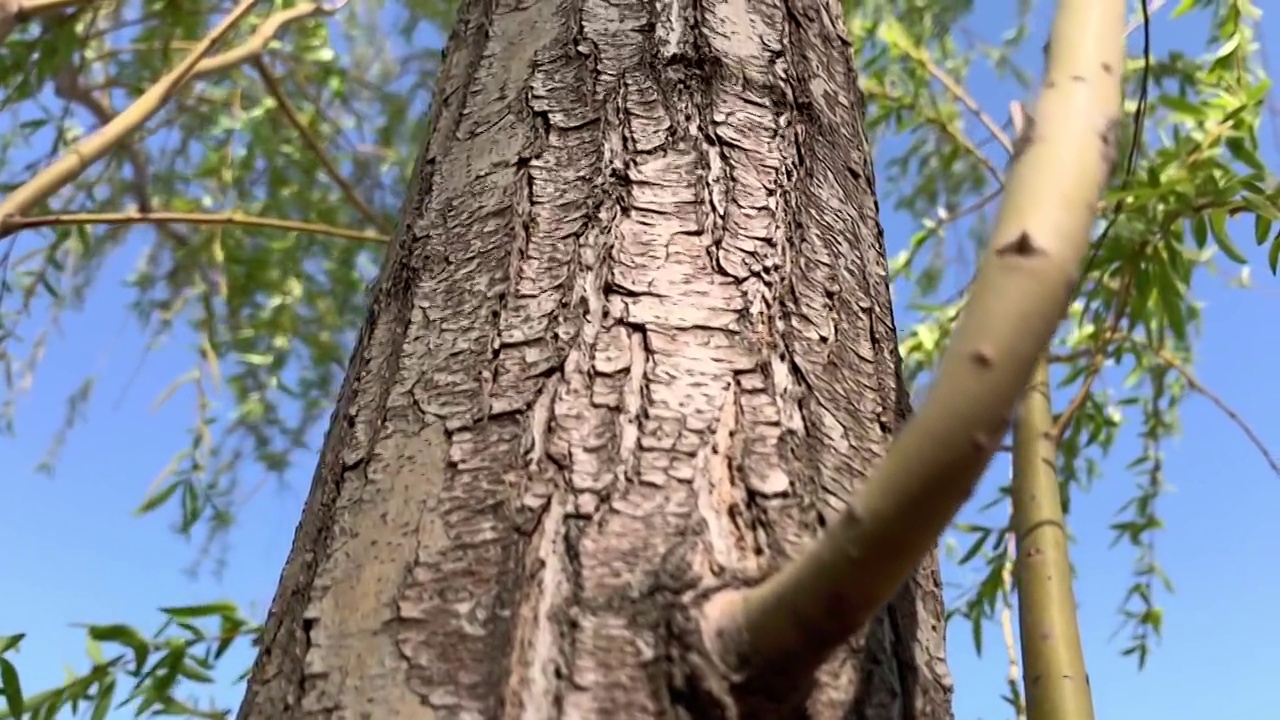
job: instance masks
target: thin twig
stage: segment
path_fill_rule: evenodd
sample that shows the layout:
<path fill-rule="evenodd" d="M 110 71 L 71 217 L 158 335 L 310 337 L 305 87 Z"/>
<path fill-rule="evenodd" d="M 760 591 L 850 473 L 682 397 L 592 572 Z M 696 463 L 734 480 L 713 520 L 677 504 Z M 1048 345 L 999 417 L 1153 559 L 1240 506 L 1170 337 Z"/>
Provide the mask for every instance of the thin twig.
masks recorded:
<path fill-rule="evenodd" d="M 1001 574 L 1001 597 L 1002 607 L 999 619 L 1008 660 L 1008 670 L 1006 680 L 1015 714 L 1015 720 L 1026 720 L 1026 710 L 1025 701 L 1022 695 L 1022 681 L 1018 645 L 1013 624 L 1012 598 L 1014 591 L 1013 571 L 1016 554 L 1016 535 L 1010 531 L 1006 538 L 1005 557 L 1002 563 Z"/>
<path fill-rule="evenodd" d="M 1109 339 L 1119 333 L 1119 328 L 1133 283 L 1134 269 L 1121 280 L 1121 286 L 1113 302 L 1112 312 L 1106 327 L 1095 339 L 1093 351 L 1093 360 L 1085 377 L 1072 400 L 1068 403 L 1059 417 L 1053 429 L 1054 443 L 1060 442 L 1069 424 L 1082 407 L 1087 399 L 1092 386 L 1100 374 L 1105 364 L 1106 356 L 1105 352 Z"/>
<path fill-rule="evenodd" d="M 1187 367 L 1165 349 L 1159 347 L 1156 351 L 1156 356 L 1169 367 L 1182 376 L 1192 390 L 1204 397 L 1228 417 L 1245 435 L 1263 457 L 1275 475 L 1280 478 L 1280 464 L 1247 422 L 1218 396 L 1201 383 Z"/>
<path fill-rule="evenodd" d="M 952 78 L 946 71 L 936 64 L 924 53 L 912 54 L 914 58 L 924 66 L 927 72 L 942 84 L 944 88 L 982 124 L 999 144 L 1009 153 L 1013 154 L 1013 146 L 1012 142 L 1001 126 L 988 114 L 981 107 L 967 92 L 964 87 Z"/>
<path fill-rule="evenodd" d="M 1183 377 L 1192 391 L 1204 397 L 1241 430 L 1249 441 L 1262 456 L 1274 474 L 1280 477 L 1280 461 L 1266 446 L 1261 438 L 1248 422 L 1218 395 L 1197 379 L 1187 366 L 1165 349 L 1157 348 L 1121 332 L 1117 329 L 1106 335 L 1092 348 L 1050 356 L 1051 362 L 1069 362 L 1092 356 L 1097 364 L 1109 354 L 1108 349 L 1115 343 L 1129 342 L 1147 348 L 1153 357 L 1173 370 Z M 1073 400 L 1073 405 L 1081 405 L 1089 389 L 1083 388 Z M 1065 411 L 1058 421 L 1058 430 L 1065 430 L 1066 422 L 1070 420 Z M 1090 379 L 1095 376 L 1091 372 Z"/>
<path fill-rule="evenodd" d="M 387 238 L 384 234 L 365 231 L 357 231 L 324 224 L 244 214 L 239 212 L 207 213 L 167 211 L 156 211 L 151 213 L 133 212 L 99 213 L 69 213 L 15 218 L 10 220 L 9 227 L 11 231 L 40 227 L 95 224 L 116 225 L 126 225 L 152 223 L 174 223 L 198 225 L 232 225 L 273 229 L 316 234 L 369 243 L 385 243 Z"/>
<path fill-rule="evenodd" d="M 323 167 L 330 178 L 358 211 L 376 228 L 386 233 L 390 233 L 384 222 L 359 195 L 337 168 L 315 136 L 306 126 L 278 82 L 261 57 L 253 59 L 252 65 L 261 77 L 268 92 L 275 100 L 282 112 Z"/>

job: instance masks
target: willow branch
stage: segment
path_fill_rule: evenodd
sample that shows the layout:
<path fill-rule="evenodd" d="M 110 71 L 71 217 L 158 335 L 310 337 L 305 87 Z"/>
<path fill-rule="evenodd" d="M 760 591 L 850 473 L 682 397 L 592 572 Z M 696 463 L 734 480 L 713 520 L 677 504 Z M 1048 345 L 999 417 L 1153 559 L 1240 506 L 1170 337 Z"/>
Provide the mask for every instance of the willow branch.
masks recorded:
<path fill-rule="evenodd" d="M 251 58 L 261 52 L 277 31 L 288 23 L 333 10 L 314 3 L 307 3 L 280 12 L 266 19 L 245 43 L 221 54 L 207 57 L 214 46 L 248 15 L 257 0 L 243 0 L 172 70 L 160 79 L 110 122 L 83 138 L 65 153 L 0 202 L 0 238 L 10 234 L 15 220 L 49 198 L 52 194 L 77 178 L 90 166 L 99 160 L 117 144 L 160 111 L 184 84 L 195 77 L 220 71 Z"/>
<path fill-rule="evenodd" d="M 967 153 L 988 173 L 999 188 L 1003 188 L 1003 176 L 1000 170 L 962 130 L 957 128 L 939 113 L 931 113 L 920 107 L 916 107 L 917 119 L 921 125 L 931 126 L 939 133 L 945 136 Z M 905 100 L 898 94 L 891 92 L 883 86 L 869 79 L 862 85 L 862 91 L 868 102 L 874 101 L 878 102 L 883 101 L 909 105 L 909 101 Z"/>
<path fill-rule="evenodd" d="M 1088 682 L 1074 596 L 1067 534 L 1055 464 L 1057 448 L 1053 428 L 1047 361 L 1038 365 L 1020 406 L 1013 428 L 1013 454 L 1014 476 L 1011 485 L 1014 533 L 1017 539 L 1016 574 L 1027 720 L 1094 720 L 1092 693 Z"/>
<path fill-rule="evenodd" d="M 69 213 L 15 218 L 11 222 L 11 230 L 16 230 L 55 226 L 100 224 L 107 225 L 126 225 L 172 223 L 176 224 L 238 226 L 308 233 L 370 243 L 386 243 L 386 236 L 381 233 L 356 231 L 324 224 L 250 215 L 238 212 L 204 213 L 169 211 L 154 211 L 149 213 L 139 212 L 95 213 Z"/>
<path fill-rule="evenodd" d="M 1085 667 L 1074 594 L 1066 528 L 1056 471 L 1057 437 L 1054 430 L 1047 356 L 1041 356 L 1021 400 L 1013 427 L 1013 470 L 1010 489 L 1012 511 L 1010 539 L 1014 550 L 1024 680 L 1023 711 L 1028 720 L 1094 720 L 1093 701 Z M 1034 123 L 1019 101 L 1009 106 L 1016 136 L 1023 142 Z"/>
<path fill-rule="evenodd" d="M 1087 251 L 1098 200 L 1117 159 L 1121 113 L 1121 74 L 1124 58 L 1124 3 L 1087 0 L 1061 0 L 1054 23 L 1048 68 L 1035 114 L 1037 126 L 1019 141 L 995 226 L 969 299 L 941 363 L 925 405 L 901 429 L 884 458 L 853 497 L 848 508 L 807 551 L 756 587 L 717 592 L 701 609 L 702 636 L 720 670 L 740 692 L 794 693 L 830 653 L 876 614 L 908 578 L 971 493 L 1007 431 L 1014 408 L 1068 308 Z"/>
<path fill-rule="evenodd" d="M 1013 143 L 1003 129 L 954 78 L 941 67 L 935 63 L 923 52 L 910 54 L 964 107 L 976 118 L 991 135 L 1008 153 L 1012 154 L 1014 149 Z"/>
<path fill-rule="evenodd" d="M 1219 396 L 1210 390 L 1197 379 L 1191 370 L 1165 349 L 1158 347 L 1155 351 L 1158 358 L 1182 377 L 1190 389 L 1204 397 L 1224 414 L 1241 430 L 1262 456 L 1274 474 L 1280 478 L 1280 464 L 1247 421 L 1222 400 Z"/>
<path fill-rule="evenodd" d="M 189 79 L 196 67 L 218 41 L 227 35 L 251 10 L 256 0 L 242 0 L 228 16 L 208 34 L 186 58 L 145 92 L 125 111 L 116 116 L 113 120 L 82 139 L 68 151 L 0 202 L 0 235 L 7 234 L 8 226 L 12 219 L 24 214 L 80 175 L 92 164 L 103 157 L 112 147 L 158 112 L 181 85 Z"/>
<path fill-rule="evenodd" d="M 334 14 L 345 1 L 331 6 L 311 2 L 303 3 L 270 16 L 261 24 L 245 42 L 231 49 L 208 58 L 197 67 L 197 74 L 201 75 L 220 72 L 242 64 L 265 52 L 267 45 L 285 27 L 295 22 L 317 16 Z"/>
<path fill-rule="evenodd" d="M 1096 347 L 1086 348 L 1050 356 L 1050 362 L 1075 362 L 1089 357 L 1099 366 L 1103 364 L 1112 347 L 1117 343 L 1127 342 L 1146 347 L 1155 360 L 1169 367 L 1183 377 L 1190 389 L 1204 397 L 1237 426 L 1260 454 L 1273 472 L 1280 478 L 1280 460 L 1268 449 L 1252 426 L 1220 396 L 1196 378 L 1191 369 L 1167 350 L 1154 347 L 1117 330 L 1098 343 Z M 1057 425 L 1064 433 L 1066 425 L 1061 416 Z M 1074 399 L 1080 398 L 1082 394 L 1078 392 Z"/>
<path fill-rule="evenodd" d="M 105 100 L 84 86 L 74 68 L 69 65 L 56 75 L 54 81 L 55 94 L 62 99 L 79 106 L 91 114 L 101 127 L 110 123 L 117 116 Z M 149 213 L 154 210 L 151 194 L 151 174 L 147 157 L 135 143 L 121 143 L 121 150 L 133 167 L 131 190 L 139 212 Z M 190 246 L 191 240 L 167 225 L 159 224 L 156 228 L 172 242 L 181 247 Z"/>
<path fill-rule="evenodd" d="M 979 118 L 988 129 L 999 127 L 964 90 L 963 88 L 938 67 L 936 78 L 950 91 L 957 100 Z M 1003 178 L 996 176 L 998 187 L 992 192 L 977 201 L 961 213 L 968 214 L 984 207 L 1003 191 Z M 955 303 L 964 296 L 972 285 L 973 279 L 971 279 L 943 304 L 948 305 Z M 992 136 L 1012 154 L 1016 150 L 1005 134 L 992 132 Z M 1126 26 L 1123 33 L 1126 38 L 1143 24 L 1140 18 Z M 1148 6 L 1148 13 L 1153 13 L 1165 4 L 1165 0 L 1151 0 Z M 1097 213 L 1106 212 L 1106 203 L 1099 199 Z M 1230 212 L 1234 215 L 1243 210 L 1245 206 L 1241 203 Z M 931 67 L 937 67 L 931 64 L 925 67 L 932 73 Z M 1015 103 L 1011 103 L 1011 111 Z"/>

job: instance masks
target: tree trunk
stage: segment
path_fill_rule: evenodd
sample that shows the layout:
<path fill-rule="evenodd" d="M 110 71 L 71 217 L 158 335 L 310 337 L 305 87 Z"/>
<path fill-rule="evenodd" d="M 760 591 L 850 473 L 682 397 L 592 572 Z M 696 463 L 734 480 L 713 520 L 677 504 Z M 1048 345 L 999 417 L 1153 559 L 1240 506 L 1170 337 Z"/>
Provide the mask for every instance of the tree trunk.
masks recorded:
<path fill-rule="evenodd" d="M 675 558 L 709 584 L 721 576 L 760 573 L 801 549 L 839 511 L 909 410 L 900 380 L 883 242 L 858 89 L 838 4 L 804 0 L 466 0 L 446 50 L 428 144 L 418 162 L 398 239 L 387 255 L 239 715 L 244 720 L 308 718 L 610 719 L 699 717 L 685 687 L 673 680 L 673 650 L 662 604 L 673 592 L 662 569 Z M 930 719 L 951 717 L 939 574 L 932 556 L 881 617 L 825 665 L 809 703 L 809 718 Z"/>

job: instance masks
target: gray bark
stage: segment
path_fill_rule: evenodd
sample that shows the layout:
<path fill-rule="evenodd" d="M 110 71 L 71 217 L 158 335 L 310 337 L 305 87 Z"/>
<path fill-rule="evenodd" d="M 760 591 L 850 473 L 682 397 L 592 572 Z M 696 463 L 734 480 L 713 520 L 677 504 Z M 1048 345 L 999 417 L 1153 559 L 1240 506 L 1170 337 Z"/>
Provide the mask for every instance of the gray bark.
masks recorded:
<path fill-rule="evenodd" d="M 672 644 L 663 603 L 673 596 L 662 571 L 674 557 L 704 586 L 726 575 L 759 574 L 802 549 L 839 510 L 906 414 L 862 107 L 838 5 L 810 0 L 465 0 L 446 52 L 427 143 L 348 374 L 239 716 L 242 720 L 472 718 L 672 718 L 705 716 L 676 679 L 679 649 Z M 825 665 L 808 704 L 808 718 L 931 719 L 951 718 L 937 558 L 930 558 L 880 618 Z"/>

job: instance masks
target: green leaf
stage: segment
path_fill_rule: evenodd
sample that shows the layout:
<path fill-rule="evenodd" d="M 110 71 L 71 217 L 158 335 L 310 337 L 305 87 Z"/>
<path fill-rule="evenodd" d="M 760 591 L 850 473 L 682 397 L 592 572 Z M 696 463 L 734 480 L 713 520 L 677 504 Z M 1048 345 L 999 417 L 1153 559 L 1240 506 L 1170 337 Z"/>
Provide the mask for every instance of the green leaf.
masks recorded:
<path fill-rule="evenodd" d="M 984 624 L 982 616 L 975 616 L 971 622 L 971 633 L 976 655 L 981 658 L 983 649 L 983 626 Z"/>
<path fill-rule="evenodd" d="M 136 675 L 142 672 L 145 667 L 151 648 L 150 643 L 133 627 L 121 624 L 89 626 L 88 630 L 89 636 L 99 641 L 115 643 L 129 648 L 133 652 L 134 664 L 132 674 Z"/>
<path fill-rule="evenodd" d="M 1248 146 L 1242 138 L 1238 137 L 1231 137 L 1226 139 L 1225 143 L 1228 149 L 1234 157 L 1254 171 L 1265 174 L 1267 170 L 1266 166 L 1261 160 L 1253 149 Z"/>
<path fill-rule="evenodd" d="M 106 659 L 102 651 L 101 643 L 91 637 L 87 641 L 86 653 L 94 665 L 102 665 L 106 663 Z"/>
<path fill-rule="evenodd" d="M 228 615 L 233 615 L 238 612 L 236 604 L 228 602 L 161 608 L 161 612 L 175 619 L 183 619 L 198 618 Z"/>
<path fill-rule="evenodd" d="M 1203 214 L 1198 214 L 1191 219 L 1191 232 L 1197 248 L 1204 248 L 1207 244 L 1209 231 L 1208 222 Z"/>
<path fill-rule="evenodd" d="M 24 633 L 10 635 L 0 635 L 0 655 L 17 648 L 25 637 Z"/>
<path fill-rule="evenodd" d="M 1213 62 L 1219 61 L 1235 52 L 1241 41 L 1241 36 L 1237 33 L 1228 38 L 1217 50 L 1212 57 Z"/>
<path fill-rule="evenodd" d="M 1143 622 L 1150 627 L 1157 637 L 1162 635 L 1163 627 L 1163 613 L 1160 608 L 1152 608 L 1144 614 Z"/>
<path fill-rule="evenodd" d="M 24 697 L 16 668 L 8 659 L 0 657 L 0 682 L 3 686 L 3 691 L 8 712 L 15 720 L 20 719 L 25 711 Z"/>
<path fill-rule="evenodd" d="M 1240 264 L 1247 264 L 1247 258 L 1231 240 L 1227 231 L 1226 224 L 1228 216 L 1225 210 L 1218 209 L 1210 212 L 1210 226 L 1215 240 L 1219 247 L 1228 258 Z"/>
<path fill-rule="evenodd" d="M 1157 103 L 1182 116 L 1188 120 L 1200 120 L 1205 116 L 1206 112 L 1204 107 L 1199 104 L 1195 103 L 1184 97 L 1166 94 L 1159 96 Z"/>
<path fill-rule="evenodd" d="M 213 655 L 214 659 L 220 659 L 237 639 L 245 632 L 246 622 L 238 616 L 230 615 L 222 615 L 219 631 L 219 640 Z"/>
<path fill-rule="evenodd" d="M 965 565 L 976 557 L 982 550 L 986 541 L 990 535 L 990 530 L 983 530 L 977 534 L 969 547 L 956 563 L 959 565 Z"/>
<path fill-rule="evenodd" d="M 93 710 L 91 716 L 91 720 L 105 720 L 110 712 L 116 686 L 114 679 L 109 677 L 101 683 L 99 690 L 95 698 Z"/>
<path fill-rule="evenodd" d="M 237 359 L 241 362 L 250 365 L 262 367 L 269 366 L 273 363 L 275 359 L 272 355 L 255 353 L 240 353 Z"/>
<path fill-rule="evenodd" d="M 183 483 L 176 481 L 170 483 L 159 492 L 152 495 L 145 500 L 134 512 L 135 515 L 143 515 L 152 511 L 164 504 L 179 488 Z"/>
<path fill-rule="evenodd" d="M 214 680 L 212 676 L 191 662 L 185 662 L 180 665 L 179 674 L 183 677 L 198 683 L 207 684 L 212 683 Z"/>

